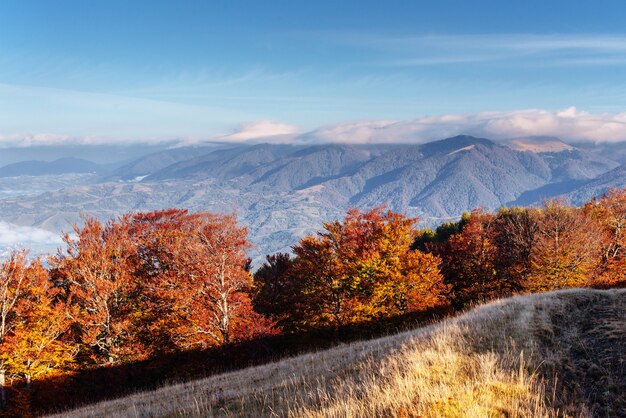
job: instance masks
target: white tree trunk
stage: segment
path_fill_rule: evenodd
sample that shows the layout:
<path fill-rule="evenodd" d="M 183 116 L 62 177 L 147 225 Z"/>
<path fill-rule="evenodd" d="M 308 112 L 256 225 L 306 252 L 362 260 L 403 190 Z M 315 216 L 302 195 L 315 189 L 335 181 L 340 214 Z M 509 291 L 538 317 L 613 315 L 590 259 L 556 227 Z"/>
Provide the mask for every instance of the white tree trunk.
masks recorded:
<path fill-rule="evenodd" d="M 4 370 L 0 370 L 0 410 L 5 408 L 7 404 L 7 398 L 5 386 L 6 384 L 5 372 Z"/>

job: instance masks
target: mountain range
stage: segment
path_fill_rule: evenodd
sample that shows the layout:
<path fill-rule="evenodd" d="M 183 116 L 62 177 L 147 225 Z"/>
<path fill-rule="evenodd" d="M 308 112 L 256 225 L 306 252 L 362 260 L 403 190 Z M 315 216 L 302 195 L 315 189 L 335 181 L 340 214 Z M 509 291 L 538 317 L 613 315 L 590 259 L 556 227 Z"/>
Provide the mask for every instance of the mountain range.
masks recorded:
<path fill-rule="evenodd" d="M 302 235 L 318 230 L 323 222 L 338 218 L 350 207 L 368 208 L 380 205 L 420 218 L 423 225 L 431 226 L 459 216 L 465 211 L 480 207 L 490 210 L 506 205 L 534 205 L 547 198 L 564 196 L 574 203 L 580 203 L 615 186 L 626 186 L 626 166 L 622 165 L 620 148 L 613 146 L 613 153 L 570 144 L 551 137 L 514 138 L 508 141 L 496 141 L 468 136 L 458 136 L 424 144 L 231 144 L 218 144 L 162 149 L 119 164 L 112 164 L 106 167 L 76 160 L 50 163 L 41 167 L 65 166 L 65 173 L 92 173 L 56 188 L 51 186 L 35 194 L 0 194 L 0 220 L 14 224 L 42 228 L 53 231 L 69 230 L 68 222 L 78 222 L 80 213 L 86 212 L 104 219 L 127 211 L 148 210 L 173 207 L 237 213 L 241 221 L 249 227 L 256 261 L 263 254 L 276 251 L 287 251 Z M 30 163 L 0 168 L 0 176 L 5 172 L 20 176 L 40 172 L 42 177 L 29 179 L 34 187 L 60 171 L 39 169 Z M 0 188 L 11 187 L 0 181 Z"/>
<path fill-rule="evenodd" d="M 36 176 L 65 174 L 76 173 L 93 173 L 102 172 L 107 170 L 106 166 L 100 165 L 87 160 L 69 157 L 55 160 L 50 162 L 46 161 L 35 160 L 19 162 L 0 167 L 0 177 Z"/>

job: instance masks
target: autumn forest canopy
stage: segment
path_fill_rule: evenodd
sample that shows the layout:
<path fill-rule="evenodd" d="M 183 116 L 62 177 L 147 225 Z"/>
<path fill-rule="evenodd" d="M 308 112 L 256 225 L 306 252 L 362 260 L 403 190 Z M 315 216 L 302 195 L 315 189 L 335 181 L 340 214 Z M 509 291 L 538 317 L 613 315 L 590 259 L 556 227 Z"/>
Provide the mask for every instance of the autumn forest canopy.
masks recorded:
<path fill-rule="evenodd" d="M 481 301 L 515 294 L 576 287 L 615 287 L 626 283 L 626 191 L 614 190 L 577 208 L 558 200 L 548 201 L 540 208 L 504 208 L 493 214 L 480 210 L 464 214 L 459 221 L 443 224 L 435 230 L 418 228 L 419 220 L 381 208 L 347 211 L 345 219 L 324 224 L 323 232 L 305 237 L 293 247 L 293 254 L 273 254 L 253 273 L 245 251 L 250 248 L 246 228 L 238 224 L 235 216 L 190 212 L 176 209 L 128 214 L 104 223 L 88 216 L 63 238 L 66 247 L 53 256 L 31 260 L 26 250 L 15 251 L 0 266 L 0 410 L 28 408 L 30 388 L 36 381 L 54 376 L 70 376 L 78 371 L 127 364 L 171 353 L 226 347 L 265 336 L 288 334 L 324 328 L 333 329 L 435 308 L 462 309 Z"/>

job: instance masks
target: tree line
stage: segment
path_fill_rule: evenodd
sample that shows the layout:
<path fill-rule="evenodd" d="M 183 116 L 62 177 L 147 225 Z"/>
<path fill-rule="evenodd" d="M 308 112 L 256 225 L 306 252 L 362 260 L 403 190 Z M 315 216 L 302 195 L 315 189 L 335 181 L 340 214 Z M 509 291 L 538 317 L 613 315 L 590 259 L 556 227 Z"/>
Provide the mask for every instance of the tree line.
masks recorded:
<path fill-rule="evenodd" d="M 131 363 L 163 354 L 220 347 L 269 335 L 348 325 L 444 306 L 463 308 L 479 301 L 519 293 L 584 286 L 611 287 L 626 284 L 626 191 L 614 190 L 577 208 L 558 200 L 548 201 L 540 208 L 504 208 L 493 214 L 479 209 L 463 215 L 459 221 L 443 224 L 435 230 L 417 228 L 418 220 L 379 207 L 368 211 L 348 210 L 344 220 L 326 223 L 322 232 L 305 237 L 293 247 L 293 254 L 268 255 L 265 263 L 253 274 L 246 253 L 250 246 L 245 228 L 237 224 L 235 216 L 192 212 L 177 209 L 128 214 L 104 223 L 90 216 L 63 237 L 65 248 L 49 258 L 30 260 L 26 251 L 15 251 L 0 266 L 0 408 L 5 410 L 27 395 L 32 381 L 86 369 Z M 8 387 L 23 389 L 9 393 Z"/>

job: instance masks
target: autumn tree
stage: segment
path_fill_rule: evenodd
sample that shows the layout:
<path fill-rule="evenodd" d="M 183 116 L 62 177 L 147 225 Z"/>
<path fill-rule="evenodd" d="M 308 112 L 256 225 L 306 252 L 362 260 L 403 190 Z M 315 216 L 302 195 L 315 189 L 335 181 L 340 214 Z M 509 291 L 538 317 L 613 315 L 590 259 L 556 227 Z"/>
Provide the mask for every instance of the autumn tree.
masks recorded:
<path fill-rule="evenodd" d="M 502 292 L 507 293 L 523 290 L 524 286 L 527 282 L 532 269 L 531 256 L 539 235 L 539 228 L 538 219 L 539 213 L 535 208 L 503 208 L 498 211 L 494 224 L 494 239 L 497 249 L 495 268 L 501 284 L 500 288 Z"/>
<path fill-rule="evenodd" d="M 57 285 L 65 290 L 65 300 L 77 308 L 78 312 L 75 318 L 75 324 L 79 329 L 79 336 L 83 355 L 88 357 L 97 364 L 113 364 L 121 361 L 140 358 L 141 350 L 135 345 L 133 316 L 135 307 L 132 297 L 134 282 L 132 260 L 137 247 L 129 233 L 129 216 L 103 223 L 92 217 L 84 217 L 82 227 L 74 226 L 74 235 L 66 234 L 63 238 L 67 248 L 65 252 L 61 252 L 50 259 L 54 279 Z"/>
<path fill-rule="evenodd" d="M 169 209 L 135 214 L 131 222 L 131 234 L 137 242 L 134 274 L 140 283 L 135 302 L 138 306 L 138 321 L 135 331 L 150 349 L 152 355 L 161 352 L 173 351 L 177 349 L 173 330 L 186 320 L 184 315 L 177 315 L 178 309 L 184 309 L 184 304 L 179 302 L 182 297 L 181 293 L 185 288 L 183 278 L 187 276 L 186 267 L 180 257 L 191 235 L 191 229 L 189 223 L 190 216 L 187 210 Z"/>
<path fill-rule="evenodd" d="M 296 305 L 301 317 L 297 325 L 301 327 L 338 326 L 432 307 L 443 303 L 442 293 L 446 290 L 437 266 L 438 260 L 434 256 L 409 249 L 415 237 L 414 226 L 417 220 L 379 208 L 364 212 L 354 209 L 348 211 L 343 222 L 336 221 L 324 224 L 325 231 L 315 236 L 304 237 L 294 248 L 296 259 L 290 271 L 295 277 L 299 301 Z"/>
<path fill-rule="evenodd" d="M 350 306 L 352 294 L 357 290 L 343 271 L 343 267 L 339 259 L 334 252 L 331 238 L 321 235 L 317 237 L 311 236 L 303 238 L 294 248 L 294 253 L 298 256 L 293 271 L 297 285 L 292 291 L 298 292 L 294 303 L 290 309 L 294 315 L 289 318 L 288 329 L 312 328 L 330 325 L 336 326 L 352 322 Z"/>
<path fill-rule="evenodd" d="M 527 286 L 528 290 L 537 291 L 584 286 L 589 283 L 593 271 L 600 261 L 601 239 L 597 225 L 590 217 L 585 215 L 581 210 L 565 205 L 561 200 L 552 200 L 545 203 L 538 219 L 538 237 L 531 254 L 531 262 L 532 270 L 529 276 Z"/>
<path fill-rule="evenodd" d="M 441 270 L 445 278 L 446 283 L 452 287 L 450 296 L 455 304 L 460 307 L 472 302 L 500 294 L 504 286 L 496 270 L 498 251 L 495 240 L 495 216 L 480 210 L 476 210 L 465 216 L 462 225 L 457 233 L 451 234 L 447 240 L 439 244 L 431 245 L 428 248 L 441 258 Z"/>
<path fill-rule="evenodd" d="M 9 352 L 5 345 L 6 338 L 13 330 L 17 324 L 18 313 L 16 309 L 25 292 L 26 285 L 26 257 L 27 253 L 23 251 L 14 251 L 8 259 L 0 265 L 0 345 L 2 356 L 0 356 L 0 408 L 5 406 L 7 402 L 6 385 L 6 381 L 7 367 L 6 362 Z"/>
<path fill-rule="evenodd" d="M 626 190 L 612 189 L 602 197 L 593 199 L 582 207 L 585 214 L 595 220 L 598 226 L 598 235 L 602 238 L 601 260 L 596 272 L 596 277 L 593 284 L 605 287 L 615 286 L 626 283 Z"/>
<path fill-rule="evenodd" d="M 206 346 L 226 344 L 239 340 L 244 336 L 248 338 L 255 334 L 254 327 L 261 327 L 264 334 L 269 328 L 262 317 L 253 311 L 250 296 L 252 277 L 246 268 L 248 261 L 245 251 L 251 247 L 247 240 L 247 229 L 237 225 L 236 218 L 232 215 L 220 215 L 204 213 L 197 215 L 192 234 L 192 242 L 187 246 L 183 255 L 186 259 L 187 270 L 190 274 L 189 322 L 186 328 L 184 345 L 197 345 Z"/>
<path fill-rule="evenodd" d="M 132 222 L 139 244 L 139 271 L 144 272 L 144 306 L 151 319 L 150 330 L 161 334 L 160 339 L 176 349 L 205 348 L 229 343 L 261 334 L 274 332 L 270 322 L 253 311 L 250 297 L 252 278 L 249 272 L 246 251 L 249 247 L 246 228 L 238 226 L 234 216 L 205 213 L 190 214 L 183 210 L 167 210 L 135 215 Z"/>
<path fill-rule="evenodd" d="M 463 228 L 469 221 L 471 217 L 471 213 L 465 212 L 458 221 L 454 221 L 446 222 L 440 225 L 434 230 L 430 228 L 424 228 L 417 231 L 416 236 L 412 244 L 412 249 L 416 249 L 425 252 L 431 252 L 436 246 L 444 244 L 454 235 L 460 233 Z"/>
<path fill-rule="evenodd" d="M 68 366 L 73 360 L 76 347 L 72 340 L 62 337 L 69 331 L 72 320 L 71 308 L 65 303 L 57 298 L 59 290 L 52 285 L 47 270 L 36 260 L 26 270 L 26 288 L 16 307 L 17 315 L 14 328 L 5 338 L 2 346 L 4 354 L 0 357 L 6 356 L 3 361 L 12 377 L 24 380 L 28 387 L 33 379 L 52 374 Z"/>
<path fill-rule="evenodd" d="M 254 291 L 253 304 L 255 311 L 260 313 L 268 317 L 274 318 L 278 323 L 289 327 L 289 322 L 293 320 L 298 314 L 298 296 L 301 290 L 299 286 L 302 282 L 298 280 L 293 268 L 295 262 L 288 253 L 278 253 L 271 255 L 267 255 L 265 263 L 254 273 Z"/>
<path fill-rule="evenodd" d="M 0 267 L 0 408 L 4 407 L 7 402 L 5 387 L 7 379 L 25 381 L 28 389 L 33 379 L 51 374 L 65 367 L 72 361 L 75 351 L 73 341 L 63 338 L 69 329 L 71 321 L 71 313 L 66 305 L 56 297 L 58 289 L 54 288 L 47 271 L 38 260 L 28 263 L 26 251 L 15 251 Z"/>

